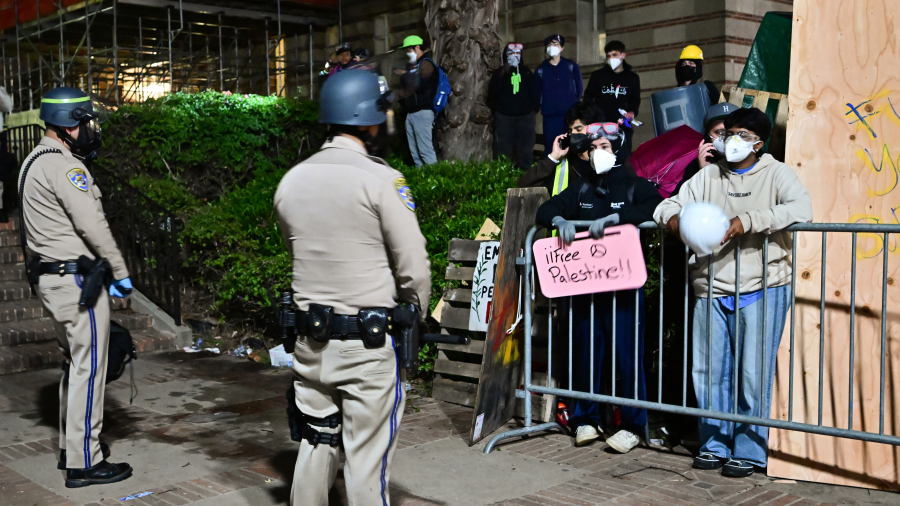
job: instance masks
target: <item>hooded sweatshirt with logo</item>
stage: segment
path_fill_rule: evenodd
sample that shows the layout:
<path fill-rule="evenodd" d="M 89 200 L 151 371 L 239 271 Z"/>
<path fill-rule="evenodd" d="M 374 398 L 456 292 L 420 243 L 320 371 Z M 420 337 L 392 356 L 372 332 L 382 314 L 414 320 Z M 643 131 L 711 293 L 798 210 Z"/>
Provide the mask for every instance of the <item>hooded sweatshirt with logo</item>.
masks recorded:
<path fill-rule="evenodd" d="M 640 78 L 626 61 L 621 62 L 623 71 L 616 73 L 608 64 L 592 73 L 584 95 L 584 101 L 599 106 L 602 110 L 606 121 L 614 122 L 623 116 L 618 112 L 621 109 L 638 115 L 641 101 L 641 87 Z"/>
<path fill-rule="evenodd" d="M 763 289 L 763 249 L 765 234 L 769 234 L 768 253 L 768 287 L 775 287 L 789 284 L 792 270 L 790 259 L 792 244 L 791 233 L 782 230 L 793 224 L 813 221 L 812 204 L 807 189 L 789 166 L 776 160 L 766 153 L 755 166 L 744 174 L 737 174 L 728 169 L 728 162 L 724 160 L 715 165 L 708 165 L 682 187 L 679 193 L 663 201 L 654 212 L 654 220 L 662 227 L 685 206 L 695 202 L 710 202 L 722 208 L 729 219 L 739 217 L 745 233 L 739 240 L 741 247 L 741 269 L 740 294 L 747 294 Z M 713 297 L 734 296 L 736 283 L 735 252 L 738 240 L 731 240 L 720 246 L 714 252 Z M 689 265 L 694 293 L 701 298 L 707 298 L 709 257 L 692 254 Z"/>

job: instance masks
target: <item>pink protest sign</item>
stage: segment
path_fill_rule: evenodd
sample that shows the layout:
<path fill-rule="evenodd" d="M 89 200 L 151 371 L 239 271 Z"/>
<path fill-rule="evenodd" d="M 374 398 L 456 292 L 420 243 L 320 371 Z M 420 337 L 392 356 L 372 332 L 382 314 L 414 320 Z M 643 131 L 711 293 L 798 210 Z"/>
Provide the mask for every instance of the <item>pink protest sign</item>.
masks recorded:
<path fill-rule="evenodd" d="M 535 267 L 539 277 L 542 293 L 549 298 L 633 289 L 643 286 L 648 278 L 637 227 L 631 225 L 608 227 L 604 237 L 600 239 L 583 239 L 590 235 L 586 232 L 576 234 L 576 239 L 571 245 L 565 246 L 557 236 L 539 240 L 533 244 Z"/>

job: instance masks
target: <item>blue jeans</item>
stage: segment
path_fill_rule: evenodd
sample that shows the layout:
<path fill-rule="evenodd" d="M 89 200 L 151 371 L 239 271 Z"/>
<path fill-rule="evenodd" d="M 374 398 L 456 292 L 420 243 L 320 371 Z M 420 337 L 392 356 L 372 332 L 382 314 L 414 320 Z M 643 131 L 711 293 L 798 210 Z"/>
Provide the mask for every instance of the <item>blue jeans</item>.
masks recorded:
<path fill-rule="evenodd" d="M 710 307 L 706 298 L 695 298 L 693 324 L 693 382 L 699 408 L 731 413 L 735 413 L 735 366 L 739 373 L 737 380 L 737 414 L 762 417 L 769 417 L 776 358 L 789 307 L 790 285 L 769 289 L 765 307 L 762 298 L 737 312 L 726 309 L 714 298 Z M 761 467 L 767 466 L 768 431 L 766 427 L 700 417 L 699 428 L 702 453 L 711 453 L 721 458 L 730 458 L 746 461 Z M 708 340 L 708 317 L 711 308 L 712 313 L 711 344 Z M 735 317 L 739 318 L 739 339 L 734 338 Z M 762 371 L 763 349 L 765 335 L 765 378 Z M 766 328 L 763 330 L 763 311 L 766 311 Z M 708 365 L 708 343 L 712 357 Z M 708 381 L 711 381 L 711 397 L 708 390 Z M 739 363 L 734 365 L 737 351 Z"/>
<path fill-rule="evenodd" d="M 591 390 L 591 362 L 590 295 L 572 297 L 573 344 L 573 381 L 575 391 L 601 393 L 601 381 L 606 375 L 601 375 L 605 353 L 612 348 L 613 328 L 612 293 L 598 293 L 594 296 L 594 309 L 593 390 Z M 616 301 L 615 355 L 613 359 L 617 369 L 616 392 L 620 397 L 635 399 L 635 372 L 638 380 L 637 399 L 646 401 L 646 388 L 644 368 L 644 293 L 641 289 L 617 292 Z M 602 416 L 600 403 L 577 399 L 573 415 L 573 427 L 587 424 L 607 426 Z M 643 434 L 647 421 L 647 410 L 622 406 L 621 410 L 622 428 L 637 434 Z M 637 352 L 635 356 L 635 321 L 638 317 Z M 564 321 L 568 324 L 568 313 L 561 315 Z"/>
<path fill-rule="evenodd" d="M 433 140 L 434 111 L 427 109 L 408 114 L 405 122 L 407 138 L 410 150 L 415 166 L 430 165 L 437 162 L 436 154 L 434 149 Z"/>

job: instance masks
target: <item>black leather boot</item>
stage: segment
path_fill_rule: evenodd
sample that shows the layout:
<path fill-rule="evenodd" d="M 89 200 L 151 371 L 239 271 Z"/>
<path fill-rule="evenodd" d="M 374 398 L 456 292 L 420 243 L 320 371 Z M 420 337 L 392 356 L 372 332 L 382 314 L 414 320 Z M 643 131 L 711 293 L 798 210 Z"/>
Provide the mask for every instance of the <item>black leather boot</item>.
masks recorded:
<path fill-rule="evenodd" d="M 102 454 L 104 460 L 109 458 L 111 454 L 110 448 L 106 443 L 101 442 L 99 443 Z M 60 470 L 66 470 L 66 450 L 61 450 L 60 455 L 60 460 L 57 467 Z"/>
<path fill-rule="evenodd" d="M 113 464 L 104 460 L 92 467 L 85 469 L 67 469 L 66 474 L 65 486 L 68 488 L 78 488 L 98 484 L 109 484 L 125 480 L 132 475 L 133 469 L 129 464 L 125 463 Z"/>

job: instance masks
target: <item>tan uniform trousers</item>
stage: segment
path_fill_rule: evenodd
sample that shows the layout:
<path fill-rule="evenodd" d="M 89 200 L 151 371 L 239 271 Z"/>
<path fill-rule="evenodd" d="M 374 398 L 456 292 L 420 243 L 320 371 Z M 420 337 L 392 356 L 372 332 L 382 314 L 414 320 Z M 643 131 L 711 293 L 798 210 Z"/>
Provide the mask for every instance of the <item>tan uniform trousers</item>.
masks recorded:
<path fill-rule="evenodd" d="M 302 336 L 296 344 L 293 369 L 295 373 L 295 399 L 300 412 L 320 419 L 341 411 L 343 424 L 335 429 L 313 427 L 321 432 L 341 432 L 345 454 L 344 475 L 349 506 L 386 506 L 390 505 L 389 490 L 390 467 L 398 436 L 397 431 L 405 405 L 404 373 L 399 366 L 392 339 L 382 348 L 366 349 L 360 340 L 333 340 L 323 344 Z M 302 441 L 294 473 L 291 500 L 292 506 L 328 506 L 328 493 L 337 475 L 340 453 L 338 448 L 323 444 L 316 447 Z"/>
<path fill-rule="evenodd" d="M 94 308 L 85 309 L 78 305 L 81 292 L 80 284 L 82 279 L 81 275 L 41 275 L 39 285 L 39 292 L 41 300 L 54 319 L 60 346 L 69 367 L 68 382 L 64 373 L 60 385 L 60 434 L 59 447 L 67 452 L 66 467 L 70 469 L 89 468 L 104 460 L 99 445 L 99 437 L 102 427 L 109 338 L 110 307 L 107 293 L 103 290 Z"/>

